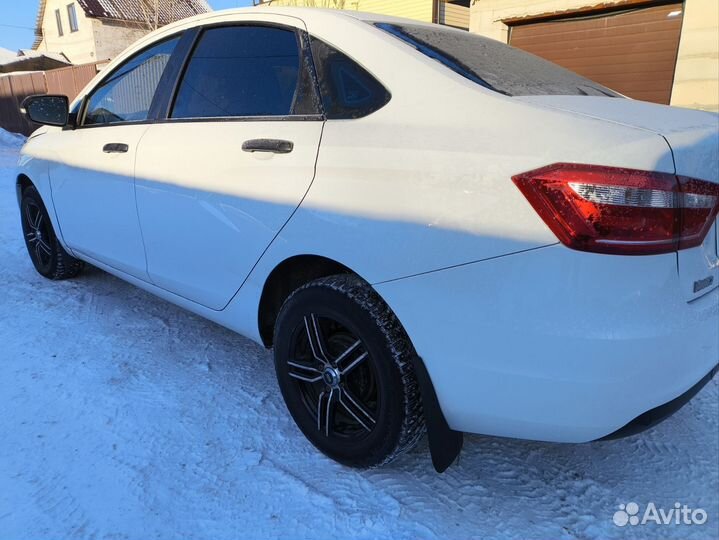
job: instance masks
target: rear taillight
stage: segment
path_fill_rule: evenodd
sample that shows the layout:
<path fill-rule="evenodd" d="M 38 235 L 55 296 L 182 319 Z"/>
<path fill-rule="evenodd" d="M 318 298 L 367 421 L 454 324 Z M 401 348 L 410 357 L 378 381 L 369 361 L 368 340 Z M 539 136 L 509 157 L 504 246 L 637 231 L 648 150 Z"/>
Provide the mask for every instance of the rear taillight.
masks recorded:
<path fill-rule="evenodd" d="M 631 255 L 659 254 L 694 247 L 702 243 L 719 210 L 719 185 L 699 180 L 680 177 L 671 174 L 598 166 L 560 163 L 515 176 L 513 180 L 537 212 L 564 245 L 574 249 L 600 253 Z"/>

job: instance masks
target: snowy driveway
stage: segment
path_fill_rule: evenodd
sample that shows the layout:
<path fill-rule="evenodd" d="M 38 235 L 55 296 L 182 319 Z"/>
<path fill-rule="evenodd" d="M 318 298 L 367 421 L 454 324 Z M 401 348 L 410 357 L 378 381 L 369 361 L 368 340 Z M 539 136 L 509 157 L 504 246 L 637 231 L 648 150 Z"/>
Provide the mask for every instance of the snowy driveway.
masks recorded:
<path fill-rule="evenodd" d="M 22 245 L 12 174 L 18 150 L 0 130 L 0 539 L 79 538 L 202 538 L 207 540 L 266 538 L 547 538 L 719 538 L 719 386 L 717 377 L 684 409 L 652 431 L 626 440 L 580 445 L 558 445 L 468 436 L 460 462 L 441 476 L 433 472 L 424 440 L 410 455 L 382 469 L 359 472 L 337 465 L 317 453 L 294 426 L 279 395 L 269 353 L 248 340 L 153 297 L 93 268 L 74 281 L 51 283 L 35 273 Z M 676 501 L 708 512 L 705 525 L 614 525 L 611 519 L 619 504 L 631 502 L 671 509 Z"/>

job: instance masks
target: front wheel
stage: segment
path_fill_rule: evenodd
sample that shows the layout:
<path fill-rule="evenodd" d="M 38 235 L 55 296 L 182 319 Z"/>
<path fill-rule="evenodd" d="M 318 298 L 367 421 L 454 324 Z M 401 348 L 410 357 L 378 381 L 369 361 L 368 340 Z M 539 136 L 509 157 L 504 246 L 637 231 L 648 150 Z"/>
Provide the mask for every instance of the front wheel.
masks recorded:
<path fill-rule="evenodd" d="M 313 281 L 294 292 L 283 305 L 275 327 L 274 344 L 275 366 L 281 391 L 291 415 L 306 437 L 321 451 L 336 461 L 351 466 L 363 468 L 384 464 L 413 447 L 424 432 L 420 392 L 411 363 L 412 347 L 399 322 L 388 307 L 370 286 L 355 276 L 338 275 Z"/>
<path fill-rule="evenodd" d="M 35 187 L 29 186 L 23 190 L 20 208 L 21 212 L 21 223 L 27 250 L 32 262 L 38 273 L 49 279 L 58 280 L 75 277 L 83 268 L 83 262 L 71 256 L 62 246 L 58 240 L 43 201 Z"/>

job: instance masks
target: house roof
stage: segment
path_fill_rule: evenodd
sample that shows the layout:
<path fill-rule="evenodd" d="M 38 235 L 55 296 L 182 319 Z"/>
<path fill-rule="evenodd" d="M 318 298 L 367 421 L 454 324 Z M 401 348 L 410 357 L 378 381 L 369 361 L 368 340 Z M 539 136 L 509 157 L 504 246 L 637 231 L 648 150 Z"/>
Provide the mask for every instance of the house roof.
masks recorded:
<path fill-rule="evenodd" d="M 154 10 L 155 0 L 76 0 L 88 17 L 120 20 L 136 22 L 146 22 L 149 18 L 154 21 L 154 15 L 147 15 Z M 164 25 L 184 18 L 212 11 L 206 0 L 158 0 L 159 24 Z"/>
<path fill-rule="evenodd" d="M 61 63 L 66 64 L 70 63 L 66 56 L 60 53 L 46 52 L 41 52 L 30 49 L 21 49 L 16 52 L 0 47 L 0 66 L 2 66 L 26 61 L 30 59 L 46 58 Z"/>
<path fill-rule="evenodd" d="M 76 0 L 79 5 L 88 17 L 102 19 L 108 19 L 144 23 L 150 20 L 154 21 L 154 15 L 147 15 L 154 10 L 155 0 Z M 159 25 L 165 25 L 184 18 L 212 11 L 206 0 L 157 0 L 159 10 L 158 19 Z M 42 29 L 47 0 L 39 0 L 38 15 L 36 21 L 34 49 L 38 47 L 43 38 Z"/>
<path fill-rule="evenodd" d="M 68 59 L 64 54 L 60 53 L 51 52 L 45 51 L 40 52 L 32 49 L 20 49 L 16 56 L 19 58 L 36 58 L 43 57 L 47 58 L 68 64 L 71 62 Z"/>
<path fill-rule="evenodd" d="M 5 56 L 0 56 L 0 73 L 4 73 L 21 71 L 50 70 L 70 65 L 70 63 L 64 55 L 56 53 L 42 52 L 26 49 L 21 49 L 17 54 L 11 57 Z"/>
<path fill-rule="evenodd" d="M 0 47 L 0 63 L 7 60 L 13 59 L 17 57 L 17 53 L 4 48 Z"/>
<path fill-rule="evenodd" d="M 36 20 L 35 33 L 35 39 L 31 48 L 33 49 L 37 49 L 42 41 L 43 37 L 42 28 L 46 6 L 46 0 L 40 0 L 39 4 L 38 13 Z"/>

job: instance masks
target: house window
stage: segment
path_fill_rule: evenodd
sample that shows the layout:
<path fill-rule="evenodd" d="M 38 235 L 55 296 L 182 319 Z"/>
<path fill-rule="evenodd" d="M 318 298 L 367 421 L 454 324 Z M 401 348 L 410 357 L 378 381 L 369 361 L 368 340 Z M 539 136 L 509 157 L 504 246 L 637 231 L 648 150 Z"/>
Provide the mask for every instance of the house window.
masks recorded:
<path fill-rule="evenodd" d="M 76 9 L 74 4 L 69 4 L 67 7 L 68 16 L 70 27 L 70 32 L 74 32 L 78 31 L 78 23 L 77 18 Z"/>
<path fill-rule="evenodd" d="M 58 34 L 59 36 L 63 36 L 64 35 L 61 16 L 61 12 L 58 8 L 55 12 L 56 21 L 58 30 Z"/>

